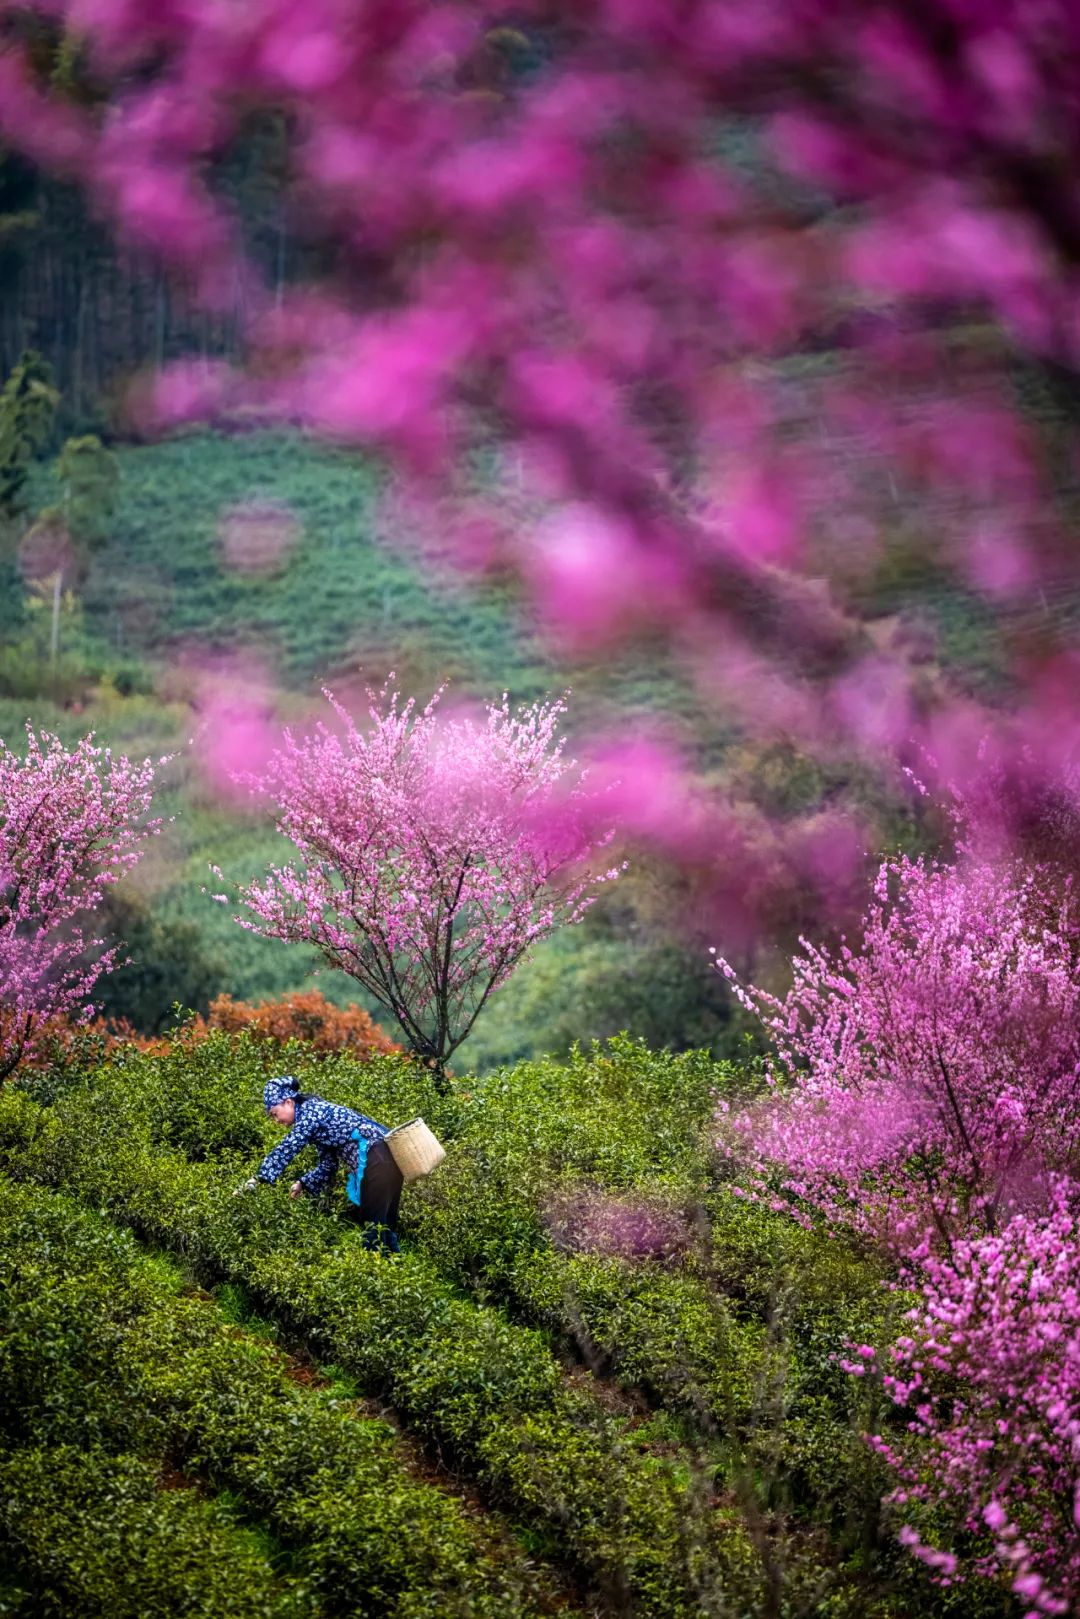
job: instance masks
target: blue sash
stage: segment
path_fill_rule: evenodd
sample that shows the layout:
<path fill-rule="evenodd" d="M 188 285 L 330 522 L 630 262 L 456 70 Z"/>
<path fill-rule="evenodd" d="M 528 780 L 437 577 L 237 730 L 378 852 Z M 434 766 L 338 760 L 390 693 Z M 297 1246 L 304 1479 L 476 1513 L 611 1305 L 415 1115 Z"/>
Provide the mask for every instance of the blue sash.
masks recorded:
<path fill-rule="evenodd" d="M 349 1150 L 348 1160 L 352 1165 L 346 1181 L 346 1191 L 349 1198 L 356 1206 L 361 1203 L 361 1184 L 363 1177 L 370 1143 L 357 1129 L 352 1132 L 351 1141 L 355 1143 L 355 1148 Z"/>

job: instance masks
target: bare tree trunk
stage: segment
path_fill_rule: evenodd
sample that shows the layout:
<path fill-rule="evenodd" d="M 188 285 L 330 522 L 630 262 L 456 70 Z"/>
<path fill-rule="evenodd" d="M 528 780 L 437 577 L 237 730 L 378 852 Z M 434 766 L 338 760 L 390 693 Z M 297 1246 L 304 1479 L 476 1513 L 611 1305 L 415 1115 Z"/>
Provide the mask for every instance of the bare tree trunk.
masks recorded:
<path fill-rule="evenodd" d="M 54 577 L 54 581 L 50 649 L 50 663 L 54 674 L 58 659 L 60 610 L 62 591 L 62 569 L 58 568 Z"/>
<path fill-rule="evenodd" d="M 155 328 L 154 339 L 154 358 L 156 370 L 160 371 L 164 367 L 167 323 L 167 289 L 164 275 L 159 270 L 156 280 Z"/>
<path fill-rule="evenodd" d="M 83 349 L 85 334 L 85 324 L 87 293 L 85 271 L 85 260 L 80 258 L 77 274 L 78 288 L 75 328 L 74 353 L 72 359 L 72 408 L 79 417 L 83 415 L 84 397 Z"/>

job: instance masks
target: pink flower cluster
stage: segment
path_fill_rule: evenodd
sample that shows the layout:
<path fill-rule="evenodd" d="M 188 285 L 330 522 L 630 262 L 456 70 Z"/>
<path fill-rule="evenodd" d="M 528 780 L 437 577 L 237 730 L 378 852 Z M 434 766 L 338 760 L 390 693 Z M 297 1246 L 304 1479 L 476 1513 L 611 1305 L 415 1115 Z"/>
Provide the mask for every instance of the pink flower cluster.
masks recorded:
<path fill-rule="evenodd" d="M 809 1224 L 815 1215 L 887 1246 L 918 1298 L 907 1332 L 880 1365 L 872 1345 L 856 1345 L 841 1364 L 854 1376 L 877 1375 L 909 1419 L 903 1440 L 875 1435 L 871 1442 L 899 1476 L 891 1500 L 903 1519 L 900 1538 L 941 1583 L 1006 1569 L 1030 1619 L 1074 1612 L 1080 1599 L 1080 1156 L 1080 918 L 1071 884 L 1048 866 L 1001 858 L 1001 824 L 1026 806 L 1001 803 L 997 817 L 970 800 L 956 865 L 898 859 L 882 865 L 859 950 L 805 947 L 784 1000 L 736 984 L 736 994 L 761 1017 L 775 1044 L 771 1096 L 722 1119 L 723 1143 L 748 1161 L 747 1192 Z M 985 1548 L 966 1561 L 932 1542 L 943 1510 Z"/>
<path fill-rule="evenodd" d="M 543 1216 L 555 1247 L 565 1251 L 595 1254 L 631 1260 L 649 1258 L 671 1260 L 687 1253 L 693 1236 L 685 1217 L 663 1201 L 638 1194 L 617 1194 L 580 1182 L 553 1195 L 546 1203 Z"/>
<path fill-rule="evenodd" d="M 104 949 L 102 940 L 86 933 L 86 918 L 99 903 L 106 887 L 120 879 L 138 860 L 141 842 L 158 831 L 161 822 L 143 820 L 151 801 L 155 767 L 150 759 L 136 765 L 85 738 L 69 751 L 57 737 L 27 726 L 27 751 L 20 757 L 0 740 L 0 1079 L 11 1073 L 32 1046 L 38 1026 L 55 1013 L 93 1015 L 88 999 L 98 978 L 118 965 L 119 947 Z"/>
<path fill-rule="evenodd" d="M 911 1332 L 893 1345 L 884 1384 L 894 1401 L 909 1413 L 909 1443 L 900 1446 L 878 1435 L 872 1441 L 900 1476 L 891 1502 L 917 1521 L 921 1505 L 950 1505 L 966 1530 L 992 1546 L 973 1564 L 977 1572 L 1009 1569 L 1012 1589 L 1025 1605 L 1026 1619 L 1075 1613 L 1080 1602 L 1080 1186 L 1062 1179 L 1053 1185 L 1049 1212 L 1039 1216 L 1016 1214 L 1000 1235 L 957 1241 L 949 1257 L 926 1257 L 919 1304 L 910 1312 Z M 910 1522 L 902 1537 L 923 1560 L 949 1577 L 956 1572 L 957 1559 L 928 1546 Z"/>
<path fill-rule="evenodd" d="M 996 1231 L 1013 1212 L 1041 1204 L 1048 1174 L 1070 1167 L 1080 1118 L 1080 915 L 1072 888 L 1041 868 L 963 860 L 955 866 L 898 858 L 882 865 L 858 951 L 845 944 L 833 951 L 807 944 L 793 963 L 794 983 L 784 1000 L 738 985 L 728 964 L 720 962 L 743 1002 L 761 1018 L 777 1047 L 772 1077 L 777 1093 L 726 1119 L 726 1137 L 757 1166 L 750 1189 L 808 1221 L 813 1210 L 888 1245 L 912 1262 L 971 1233 Z"/>
<path fill-rule="evenodd" d="M 240 889 L 248 914 L 236 919 L 251 932 L 314 945 L 329 964 L 355 978 L 398 1019 L 414 1049 L 440 1069 L 468 1034 L 487 1001 L 534 943 L 561 925 L 578 921 L 592 901 L 597 883 L 618 876 L 618 868 L 598 871 L 590 858 L 611 836 L 590 830 L 581 813 L 581 789 L 557 731 L 565 707 L 560 701 L 512 711 L 506 700 L 480 713 L 439 714 L 439 692 L 422 711 L 390 688 L 372 705 L 366 730 L 359 729 L 341 704 L 332 701 L 336 723 L 299 738 L 289 733 L 255 785 L 275 805 L 279 827 L 301 857 Z"/>

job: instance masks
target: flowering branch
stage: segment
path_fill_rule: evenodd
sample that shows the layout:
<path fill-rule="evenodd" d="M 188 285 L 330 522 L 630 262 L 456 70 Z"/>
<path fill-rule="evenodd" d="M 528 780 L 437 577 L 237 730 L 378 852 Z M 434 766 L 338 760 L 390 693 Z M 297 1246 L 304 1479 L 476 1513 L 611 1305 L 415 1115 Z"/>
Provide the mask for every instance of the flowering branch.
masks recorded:
<path fill-rule="evenodd" d="M 743 1002 L 759 1017 L 774 1041 L 773 1094 L 726 1120 L 725 1132 L 750 1164 L 750 1190 L 808 1221 L 814 1211 L 887 1245 L 913 1263 L 960 1237 L 996 1230 L 1002 1216 L 1040 1203 L 1049 1173 L 1068 1168 L 1080 1115 L 1080 917 L 1072 884 L 1042 866 L 963 859 L 956 867 L 900 857 L 881 866 L 858 952 L 845 943 L 835 953 L 809 944 L 793 962 L 794 984 L 783 1001 L 738 983 L 729 965 L 719 962 Z"/>

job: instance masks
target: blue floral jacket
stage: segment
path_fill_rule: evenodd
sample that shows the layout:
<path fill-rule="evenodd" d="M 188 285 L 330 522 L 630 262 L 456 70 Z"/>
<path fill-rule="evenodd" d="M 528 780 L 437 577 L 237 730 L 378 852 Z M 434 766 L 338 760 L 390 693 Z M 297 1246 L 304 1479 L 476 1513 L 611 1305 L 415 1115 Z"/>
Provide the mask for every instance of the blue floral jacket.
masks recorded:
<path fill-rule="evenodd" d="M 354 1160 L 357 1148 L 361 1160 L 365 1158 L 368 1144 L 386 1137 L 387 1129 L 373 1120 L 345 1106 L 330 1103 L 318 1097 L 308 1097 L 298 1105 L 293 1125 L 283 1140 L 265 1157 L 256 1174 L 259 1180 L 269 1183 L 276 1181 L 301 1150 L 310 1143 L 315 1145 L 319 1153 L 318 1163 L 299 1178 L 306 1192 L 312 1194 L 322 1189 L 331 1180 L 339 1163 L 345 1161 L 362 1179 L 363 1161 L 357 1166 Z"/>

